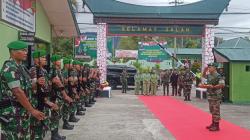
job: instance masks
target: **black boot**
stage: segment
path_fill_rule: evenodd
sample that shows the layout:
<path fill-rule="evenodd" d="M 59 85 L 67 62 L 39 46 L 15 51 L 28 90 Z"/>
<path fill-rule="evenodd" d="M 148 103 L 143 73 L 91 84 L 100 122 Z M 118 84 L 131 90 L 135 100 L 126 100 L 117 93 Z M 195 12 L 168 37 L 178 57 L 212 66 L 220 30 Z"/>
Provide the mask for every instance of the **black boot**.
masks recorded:
<path fill-rule="evenodd" d="M 187 101 L 187 97 L 186 95 L 184 101 Z"/>
<path fill-rule="evenodd" d="M 69 130 L 73 130 L 74 129 L 74 125 L 70 125 L 67 120 L 64 120 L 63 123 L 63 129 Z"/>
<path fill-rule="evenodd" d="M 189 94 L 187 98 L 188 98 L 188 101 L 191 101 L 190 96 Z"/>
<path fill-rule="evenodd" d="M 51 140 L 66 140 L 66 136 L 61 136 L 58 132 L 58 128 L 54 129 L 56 130 L 51 131 Z"/>
<path fill-rule="evenodd" d="M 96 102 L 96 101 L 93 97 L 92 102 Z"/>
<path fill-rule="evenodd" d="M 212 120 L 212 123 L 208 126 L 206 126 L 206 129 L 209 129 L 214 126 L 214 122 Z"/>
<path fill-rule="evenodd" d="M 86 114 L 85 113 L 79 110 L 76 112 L 76 115 L 82 116 Z"/>
<path fill-rule="evenodd" d="M 91 100 L 90 99 L 89 104 L 92 105 L 96 103 L 91 101 L 93 100 Z"/>
<path fill-rule="evenodd" d="M 92 107 L 92 105 L 91 105 L 87 102 L 85 102 L 85 107 Z"/>
<path fill-rule="evenodd" d="M 74 113 L 72 113 L 69 118 L 69 122 L 77 122 L 81 119 L 77 118 L 76 118 Z"/>
<path fill-rule="evenodd" d="M 219 126 L 219 122 L 215 122 L 213 126 L 209 128 L 209 131 L 219 131 L 220 130 Z"/>
<path fill-rule="evenodd" d="M 80 111 L 86 111 L 86 108 L 85 108 L 81 106 L 79 106 L 78 109 Z"/>

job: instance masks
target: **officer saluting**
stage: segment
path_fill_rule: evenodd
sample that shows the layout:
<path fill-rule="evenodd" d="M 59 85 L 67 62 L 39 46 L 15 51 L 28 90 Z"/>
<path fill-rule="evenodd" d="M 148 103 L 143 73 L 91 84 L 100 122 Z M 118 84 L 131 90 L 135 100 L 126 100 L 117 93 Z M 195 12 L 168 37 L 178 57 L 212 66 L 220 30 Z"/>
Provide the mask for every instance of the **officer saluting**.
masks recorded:
<path fill-rule="evenodd" d="M 1 73 L 2 87 L 5 92 L 3 92 L 0 101 L 5 102 L 5 106 L 6 105 L 10 104 L 4 108 L 1 108 L 1 117 L 9 118 L 7 119 L 9 120 L 8 124 L 2 124 L 1 139 L 21 139 L 23 140 L 30 139 L 30 114 L 38 120 L 45 120 L 45 114 L 37 110 L 33 106 L 34 100 L 32 97 L 32 83 L 30 79 L 30 75 L 22 63 L 22 62 L 26 60 L 27 56 L 27 44 L 21 41 L 15 41 L 8 44 L 7 46 L 9 49 L 10 55 L 10 59 L 5 62 L 2 68 Z M 42 81 L 38 78 L 38 82 Z M 35 82 L 33 85 L 35 86 Z"/>

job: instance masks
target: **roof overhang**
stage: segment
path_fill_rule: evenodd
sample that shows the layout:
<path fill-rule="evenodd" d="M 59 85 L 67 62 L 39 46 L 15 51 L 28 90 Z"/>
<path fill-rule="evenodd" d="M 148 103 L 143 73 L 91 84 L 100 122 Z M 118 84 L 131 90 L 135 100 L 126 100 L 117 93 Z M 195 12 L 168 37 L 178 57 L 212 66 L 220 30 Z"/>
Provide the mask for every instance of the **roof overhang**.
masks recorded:
<path fill-rule="evenodd" d="M 229 62 L 229 60 L 225 57 L 216 51 L 214 51 L 214 56 L 216 60 L 216 62 L 222 63 Z"/>
<path fill-rule="evenodd" d="M 70 0 L 40 0 L 41 3 L 43 7 L 52 26 L 52 36 L 55 37 L 59 36 L 66 37 L 78 36 L 80 33 L 75 17 L 72 10 L 72 4 Z"/>

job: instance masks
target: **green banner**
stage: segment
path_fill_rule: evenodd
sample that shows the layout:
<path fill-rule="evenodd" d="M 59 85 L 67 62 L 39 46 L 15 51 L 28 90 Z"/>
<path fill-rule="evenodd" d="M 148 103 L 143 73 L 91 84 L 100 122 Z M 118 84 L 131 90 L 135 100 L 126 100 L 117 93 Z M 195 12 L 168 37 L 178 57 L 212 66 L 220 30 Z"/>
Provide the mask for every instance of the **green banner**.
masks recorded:
<path fill-rule="evenodd" d="M 161 49 L 158 45 L 153 45 L 155 46 L 141 46 L 138 52 L 138 59 L 141 60 L 145 60 L 149 62 L 162 62 L 162 61 L 170 59 L 170 56 L 167 54 L 162 50 Z"/>
<path fill-rule="evenodd" d="M 203 34 L 204 26 L 202 25 L 123 25 L 109 24 L 108 27 L 108 35 L 142 35 L 147 34 L 160 35 L 173 35 L 192 36 L 200 36 Z"/>
<path fill-rule="evenodd" d="M 97 57 L 97 37 L 96 33 L 84 33 L 86 34 L 82 34 L 80 40 L 80 44 L 76 46 L 75 53 L 75 57 L 78 58 L 83 58 L 96 59 Z"/>

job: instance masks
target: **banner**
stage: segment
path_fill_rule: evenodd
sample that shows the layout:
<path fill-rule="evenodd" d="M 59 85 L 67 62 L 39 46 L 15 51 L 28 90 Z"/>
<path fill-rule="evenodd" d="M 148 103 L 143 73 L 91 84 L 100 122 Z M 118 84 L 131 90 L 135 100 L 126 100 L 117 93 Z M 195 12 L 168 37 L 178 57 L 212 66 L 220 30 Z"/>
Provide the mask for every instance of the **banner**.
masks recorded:
<path fill-rule="evenodd" d="M 135 60 L 138 56 L 138 51 L 136 50 L 116 50 L 115 53 L 115 57 L 120 58 L 135 58 Z"/>
<path fill-rule="evenodd" d="M 97 33 L 85 33 L 80 36 L 80 37 L 75 40 L 75 58 L 81 58 L 96 59 L 97 57 Z"/>
<path fill-rule="evenodd" d="M 35 32 L 35 10 L 36 0 L 1 0 L 1 18 L 9 23 L 24 29 L 31 32 Z"/>
<path fill-rule="evenodd" d="M 151 46 L 147 46 L 143 45 L 139 48 L 138 57 L 138 59 L 141 60 L 145 60 L 149 62 L 162 62 L 162 61 L 170 59 L 170 56 L 167 54 L 162 50 L 161 49 L 158 45 Z"/>

